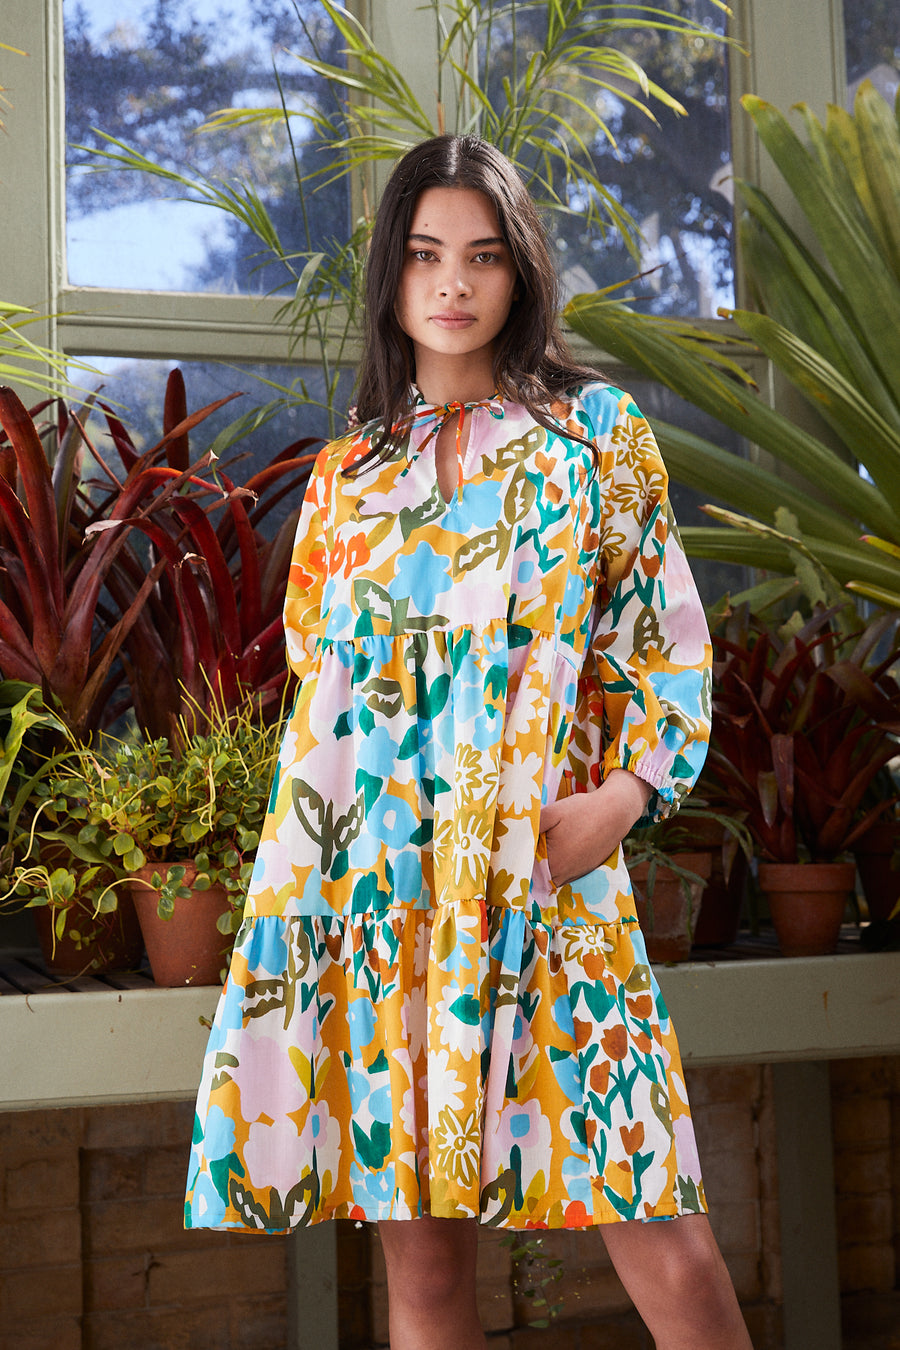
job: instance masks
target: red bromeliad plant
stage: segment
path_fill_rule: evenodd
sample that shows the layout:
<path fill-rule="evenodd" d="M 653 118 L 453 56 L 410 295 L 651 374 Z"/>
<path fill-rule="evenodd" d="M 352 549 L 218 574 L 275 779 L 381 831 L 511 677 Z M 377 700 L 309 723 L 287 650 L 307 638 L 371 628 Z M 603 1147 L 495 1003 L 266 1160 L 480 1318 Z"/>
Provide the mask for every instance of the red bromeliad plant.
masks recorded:
<path fill-rule="evenodd" d="M 138 723 L 148 737 L 178 737 L 178 726 L 188 712 L 195 722 L 199 711 L 241 709 L 251 693 L 263 718 L 280 707 L 287 676 L 282 618 L 285 587 L 302 490 L 316 454 L 308 450 L 316 441 L 312 437 L 291 444 L 240 488 L 223 472 L 216 472 L 222 492 L 207 505 L 194 495 L 178 494 L 169 499 L 167 512 L 128 521 L 148 538 L 157 567 L 164 565 L 145 608 L 124 642 L 122 654 Z M 170 375 L 166 413 L 184 425 L 184 388 L 179 371 Z M 124 462 L 136 462 L 137 453 L 123 425 L 106 409 L 109 427 Z M 260 528 L 271 511 L 288 495 L 296 505 L 271 539 Z M 174 468 L 185 471 L 190 457 L 186 431 L 169 454 Z M 214 526 L 212 512 L 222 511 L 222 519 Z"/>
<path fill-rule="evenodd" d="M 744 606 L 728 615 L 714 636 L 714 727 L 707 771 L 729 803 L 742 813 L 763 857 L 773 862 L 826 861 L 845 853 L 891 802 L 886 799 L 866 811 L 862 805 L 868 789 L 900 748 L 900 687 L 890 671 L 898 656 L 896 645 L 880 660 L 874 652 L 894 630 L 893 621 L 883 618 L 849 639 L 836 628 L 832 611 L 819 610 L 797 632 L 786 632 L 765 624 Z"/>
<path fill-rule="evenodd" d="M 118 475 L 93 445 L 81 422 L 61 408 L 50 438 L 56 438 L 56 454 L 47 454 L 34 420 L 11 390 L 0 389 L 0 421 L 6 438 L 0 445 L 0 670 L 7 677 L 36 683 L 82 741 L 130 702 L 114 697 L 127 676 L 139 724 L 150 735 L 168 734 L 185 704 L 181 681 L 206 697 L 214 687 L 229 704 L 259 689 L 277 703 L 285 680 L 280 615 L 290 544 L 290 522 L 268 543 L 258 529 L 259 521 L 286 492 L 298 492 L 312 456 L 298 459 L 291 448 L 242 488 L 215 481 L 209 452 L 190 464 L 189 433 L 234 394 L 188 416 L 181 373 L 175 371 L 168 381 L 163 439 L 140 455 L 116 416 L 103 409 L 122 465 Z M 216 531 L 209 522 L 210 500 L 229 514 Z M 149 560 L 133 545 L 136 528 L 151 542 Z M 87 483 L 83 471 L 90 455 L 102 476 Z"/>

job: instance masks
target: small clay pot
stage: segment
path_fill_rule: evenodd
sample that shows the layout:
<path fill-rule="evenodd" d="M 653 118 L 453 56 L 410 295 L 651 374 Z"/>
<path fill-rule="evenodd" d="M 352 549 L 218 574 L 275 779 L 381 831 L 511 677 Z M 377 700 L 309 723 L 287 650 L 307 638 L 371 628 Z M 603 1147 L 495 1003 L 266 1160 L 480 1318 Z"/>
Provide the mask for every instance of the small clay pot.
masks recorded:
<path fill-rule="evenodd" d="M 875 822 L 857 841 L 853 850 L 870 920 L 887 920 L 900 899 L 900 868 L 892 868 L 891 864 L 895 849 L 900 843 L 900 822 L 892 820 Z"/>
<path fill-rule="evenodd" d="M 217 921 L 230 907 L 226 889 L 218 885 L 205 890 L 193 890 L 189 898 L 176 898 L 172 918 L 161 918 L 158 913 L 158 891 L 151 884 L 152 875 L 157 872 L 165 881 L 172 864 L 146 864 L 129 884 L 146 946 L 154 982 L 162 987 L 177 987 L 221 984 L 223 968 L 227 967 L 234 936 L 223 934 L 217 927 Z M 190 889 L 197 870 L 193 863 L 183 863 L 186 869 L 183 884 Z"/>
<path fill-rule="evenodd" d="M 82 906 L 76 897 L 68 908 L 66 930 L 54 942 L 53 930 L 57 910 L 49 905 L 36 906 L 33 910 L 44 963 L 50 973 L 71 976 L 138 969 L 143 954 L 144 943 L 134 906 L 129 894 L 120 892 L 116 910 L 93 917 L 93 905 Z M 88 942 L 76 943 L 71 936 L 72 931 L 87 930 L 93 934 Z"/>
<path fill-rule="evenodd" d="M 786 956 L 810 956 L 831 954 L 835 951 L 846 907 L 855 883 L 855 862 L 776 863 L 760 862 L 759 867 L 759 884 L 766 897 L 781 952 Z"/>
<path fill-rule="evenodd" d="M 659 963 L 684 961 L 689 958 L 693 931 L 700 913 L 705 883 L 712 867 L 712 856 L 709 851 L 672 854 L 673 861 L 686 870 L 698 874 L 703 880 L 685 885 L 681 877 L 664 865 L 657 865 L 652 897 L 645 894 L 650 864 L 641 862 L 630 869 L 637 912 L 650 961 Z"/>

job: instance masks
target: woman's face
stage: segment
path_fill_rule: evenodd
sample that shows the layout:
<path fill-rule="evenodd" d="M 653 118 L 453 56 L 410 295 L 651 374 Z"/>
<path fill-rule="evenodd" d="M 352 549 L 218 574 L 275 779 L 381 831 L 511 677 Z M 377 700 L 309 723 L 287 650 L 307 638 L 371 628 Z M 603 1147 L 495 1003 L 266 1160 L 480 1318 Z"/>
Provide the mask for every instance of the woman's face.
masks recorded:
<path fill-rule="evenodd" d="M 517 272 L 492 203 L 483 193 L 469 188 L 437 187 L 423 190 L 413 211 L 395 307 L 398 323 L 414 344 L 418 379 L 424 365 L 433 367 L 435 362 L 463 363 L 468 370 L 484 364 L 490 377 L 495 340 L 507 321 L 517 281 Z"/>

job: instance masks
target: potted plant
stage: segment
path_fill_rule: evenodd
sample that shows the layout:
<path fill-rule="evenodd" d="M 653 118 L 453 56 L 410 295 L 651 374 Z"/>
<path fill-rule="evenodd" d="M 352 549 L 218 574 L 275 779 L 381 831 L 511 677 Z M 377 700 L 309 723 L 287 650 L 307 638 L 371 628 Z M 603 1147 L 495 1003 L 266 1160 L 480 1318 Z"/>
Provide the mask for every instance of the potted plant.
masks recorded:
<path fill-rule="evenodd" d="M 715 870 L 724 883 L 739 883 L 742 873 L 738 859 L 749 859 L 752 849 L 749 833 L 740 818 L 713 808 L 706 798 L 692 796 L 673 816 L 633 832 L 625 842 L 626 859 L 634 887 L 635 902 L 651 961 L 686 961 L 704 911 L 706 892 Z"/>
<path fill-rule="evenodd" d="M 771 625 L 744 605 L 728 612 L 714 635 L 714 728 L 708 763 L 710 777 L 743 814 L 760 856 L 759 885 L 768 895 L 772 919 L 784 954 L 795 955 L 834 950 L 846 902 L 854 884 L 855 868 L 848 851 L 888 806 L 883 800 L 865 808 L 866 792 L 897 752 L 900 727 L 900 688 L 890 672 L 897 654 L 893 624 L 883 618 L 854 634 L 842 630 L 834 610 L 816 607 L 811 619 Z M 805 927 L 821 920 L 824 930 L 819 936 Z M 891 648 L 885 656 L 876 654 L 887 640 Z"/>
<path fill-rule="evenodd" d="M 240 710 L 223 714 L 216 704 L 202 720 L 178 722 L 177 738 L 113 740 L 105 737 L 99 747 L 77 746 L 64 774 L 46 783 L 45 821 L 58 828 L 39 832 L 42 841 L 66 845 L 86 863 L 99 863 L 112 871 L 119 895 L 126 886 L 134 901 L 156 983 L 166 985 L 214 983 L 219 979 L 240 919 L 281 738 L 281 719 L 264 725 L 254 699 L 247 698 Z"/>
<path fill-rule="evenodd" d="M 72 856 L 64 864 L 57 849 L 58 867 L 50 861 L 19 865 L 15 870 L 10 889 L 0 900 L 6 908 L 33 909 L 43 958 L 49 972 L 66 976 L 136 969 L 141 960 L 144 944 L 133 903 L 128 896 L 117 896 L 114 871 L 99 864 L 87 864 Z"/>

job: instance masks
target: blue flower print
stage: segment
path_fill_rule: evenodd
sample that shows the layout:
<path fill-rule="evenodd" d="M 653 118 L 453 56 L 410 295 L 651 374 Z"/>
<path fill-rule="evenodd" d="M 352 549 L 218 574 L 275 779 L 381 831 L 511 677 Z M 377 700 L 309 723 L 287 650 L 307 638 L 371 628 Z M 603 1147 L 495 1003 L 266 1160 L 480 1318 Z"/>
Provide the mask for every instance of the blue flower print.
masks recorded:
<path fill-rule="evenodd" d="M 480 484 L 465 483 L 461 502 L 454 497 L 453 504 L 444 518 L 443 524 L 445 529 L 463 534 L 473 527 L 486 529 L 496 524 L 501 515 L 501 507 L 499 498 L 500 484 L 488 481 Z"/>
<path fill-rule="evenodd" d="M 348 1010 L 348 1017 L 350 1033 L 351 1054 L 354 1060 L 359 1060 L 362 1056 L 362 1050 L 370 1044 L 374 1032 L 375 1020 L 375 1014 L 372 1004 L 365 999 L 357 998 L 350 1002 Z"/>
<path fill-rule="evenodd" d="M 209 1174 L 203 1171 L 199 1176 L 193 1189 L 191 1199 L 186 1208 L 187 1226 L 194 1228 L 207 1227 L 215 1227 L 221 1224 L 226 1212 L 226 1204 L 217 1191 Z"/>
<path fill-rule="evenodd" d="M 375 835 L 391 847 L 400 848 L 407 844 L 418 825 L 418 821 L 410 805 L 399 796 L 386 792 L 373 805 L 369 814 L 367 824 Z"/>
<path fill-rule="evenodd" d="M 351 1169 L 351 1183 L 355 1202 L 370 1213 L 373 1199 L 379 1206 L 389 1205 L 394 1196 L 396 1184 L 393 1162 L 380 1172 L 365 1172 L 355 1163 Z"/>
<path fill-rule="evenodd" d="M 349 859 L 350 867 L 355 870 L 364 871 L 373 867 L 379 855 L 381 848 L 381 840 L 373 834 L 364 830 L 349 846 Z"/>
<path fill-rule="evenodd" d="M 421 855 L 416 851 L 407 851 L 399 854 L 393 861 L 393 876 L 395 897 L 399 903 L 405 903 L 419 899 L 422 894 L 422 874 Z"/>
<path fill-rule="evenodd" d="M 395 766 L 399 743 L 392 738 L 384 726 L 376 726 L 357 747 L 357 761 L 367 774 L 380 778 L 390 778 Z"/>
<path fill-rule="evenodd" d="M 284 938 L 284 922 L 279 916 L 266 916 L 260 918 L 251 930 L 250 941 L 247 945 L 246 954 L 248 970 L 256 974 L 259 970 L 272 975 L 281 975 L 287 964 L 287 945 Z M 241 1025 L 239 1009 L 238 1020 L 233 1024 L 237 1027 Z"/>
<path fill-rule="evenodd" d="M 410 597 L 418 613 L 427 616 L 434 615 L 436 596 L 450 589 L 453 583 L 447 572 L 447 558 L 438 555 L 427 542 L 421 541 L 413 555 L 402 556 L 397 560 L 395 577 L 390 588 L 392 598 Z"/>
<path fill-rule="evenodd" d="M 207 1116 L 204 1134 L 204 1150 L 208 1160 L 218 1160 L 226 1157 L 231 1153 L 235 1142 L 235 1123 L 225 1115 L 221 1107 L 214 1105 L 210 1110 Z"/>
<path fill-rule="evenodd" d="M 680 709 L 690 718 L 699 718 L 703 715 L 704 680 L 702 672 L 695 670 L 688 670 L 679 672 L 656 671 L 649 675 L 648 682 L 662 703 L 671 705 Z"/>
<path fill-rule="evenodd" d="M 584 1164 L 581 1160 L 571 1156 L 565 1160 L 562 1167 L 562 1173 L 568 1196 L 570 1200 L 583 1202 L 590 1213 L 592 1205 L 591 1184 L 590 1177 Z M 573 1135 L 573 1150 L 576 1145 L 576 1137 Z"/>

